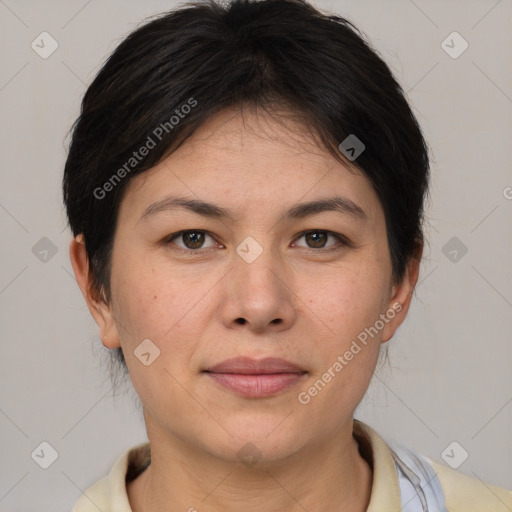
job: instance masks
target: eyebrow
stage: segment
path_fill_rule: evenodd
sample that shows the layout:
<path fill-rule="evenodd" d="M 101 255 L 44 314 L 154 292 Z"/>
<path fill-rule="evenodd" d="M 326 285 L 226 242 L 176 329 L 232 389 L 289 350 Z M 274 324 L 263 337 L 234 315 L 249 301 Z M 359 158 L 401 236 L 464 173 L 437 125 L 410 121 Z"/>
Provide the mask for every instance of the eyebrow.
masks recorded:
<path fill-rule="evenodd" d="M 140 217 L 139 222 L 145 220 L 159 213 L 171 211 L 177 208 L 183 208 L 206 217 L 223 219 L 221 218 L 233 219 L 233 211 L 215 204 L 200 200 L 183 197 L 167 197 L 159 201 L 153 203 L 146 208 Z M 336 211 L 344 214 L 348 214 L 362 220 L 366 220 L 367 216 L 364 210 L 350 199 L 341 196 L 337 196 L 294 205 L 289 209 L 281 214 L 279 221 L 287 219 L 301 219 L 308 216 L 328 211 Z"/>

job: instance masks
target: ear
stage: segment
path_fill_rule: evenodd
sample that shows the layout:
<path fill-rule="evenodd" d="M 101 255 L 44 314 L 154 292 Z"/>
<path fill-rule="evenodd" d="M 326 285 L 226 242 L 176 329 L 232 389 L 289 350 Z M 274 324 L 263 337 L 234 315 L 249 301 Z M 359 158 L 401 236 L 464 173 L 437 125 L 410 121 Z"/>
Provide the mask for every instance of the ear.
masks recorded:
<path fill-rule="evenodd" d="M 112 349 L 120 347 L 120 342 L 116 323 L 111 310 L 111 306 L 107 305 L 100 292 L 93 289 L 93 287 L 83 234 L 79 234 L 70 242 L 69 254 L 76 280 L 85 299 L 90 312 L 98 325 L 102 342 L 105 347 Z"/>
<path fill-rule="evenodd" d="M 389 320 L 385 325 L 383 330 L 382 343 L 384 343 L 391 339 L 399 325 L 405 320 L 411 301 L 413 292 L 415 288 L 418 279 L 420 266 L 423 250 L 423 243 L 418 241 L 417 247 L 413 255 L 408 262 L 404 276 L 400 282 L 392 286 L 391 293 L 391 297 L 387 305 L 387 316 Z M 394 316 L 391 317 L 392 312 L 394 312 Z"/>

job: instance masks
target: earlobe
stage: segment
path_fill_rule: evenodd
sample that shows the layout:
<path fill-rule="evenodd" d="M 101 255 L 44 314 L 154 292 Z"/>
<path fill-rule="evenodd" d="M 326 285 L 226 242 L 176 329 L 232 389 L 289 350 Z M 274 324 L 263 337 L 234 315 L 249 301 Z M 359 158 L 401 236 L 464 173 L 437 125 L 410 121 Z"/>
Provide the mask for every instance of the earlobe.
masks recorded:
<path fill-rule="evenodd" d="M 83 235 L 79 234 L 70 242 L 69 255 L 77 283 L 86 301 L 88 308 L 97 324 L 100 332 L 100 337 L 104 346 L 111 349 L 121 347 L 117 330 L 117 325 L 113 317 L 111 309 L 101 298 L 96 298 L 92 290 L 92 282 L 90 274 L 90 269 Z"/>
<path fill-rule="evenodd" d="M 387 311 L 390 317 L 393 316 L 383 329 L 382 343 L 386 342 L 390 340 L 400 325 L 405 319 L 408 312 L 412 297 L 418 278 L 420 265 L 423 249 L 423 243 L 418 243 L 417 248 L 414 254 L 410 259 L 408 263 L 403 277 L 400 283 L 393 285 Z"/>

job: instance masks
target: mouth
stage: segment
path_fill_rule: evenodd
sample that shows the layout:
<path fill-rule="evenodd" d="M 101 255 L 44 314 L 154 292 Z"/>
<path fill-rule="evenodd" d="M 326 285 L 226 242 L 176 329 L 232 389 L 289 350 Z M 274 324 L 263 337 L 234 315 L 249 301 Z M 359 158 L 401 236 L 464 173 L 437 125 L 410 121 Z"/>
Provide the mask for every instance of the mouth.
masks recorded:
<path fill-rule="evenodd" d="M 226 360 L 203 371 L 213 382 L 230 391 L 246 397 L 257 398 L 271 396 L 288 389 L 302 381 L 308 372 L 297 365 L 283 359 L 275 358 L 268 358 L 257 360 L 245 357 L 239 357 Z"/>

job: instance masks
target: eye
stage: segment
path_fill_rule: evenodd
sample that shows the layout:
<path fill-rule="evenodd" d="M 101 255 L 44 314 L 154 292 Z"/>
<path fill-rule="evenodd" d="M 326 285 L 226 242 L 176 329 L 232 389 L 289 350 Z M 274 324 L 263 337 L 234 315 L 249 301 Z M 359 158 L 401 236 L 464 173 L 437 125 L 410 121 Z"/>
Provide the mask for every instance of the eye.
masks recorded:
<path fill-rule="evenodd" d="M 198 252 L 215 246 L 215 240 L 209 233 L 203 230 L 185 230 L 169 235 L 163 243 L 168 244 L 172 243 L 185 252 Z M 324 249 L 324 251 L 331 251 L 340 249 L 340 247 L 349 246 L 350 242 L 342 235 L 324 230 L 308 230 L 299 235 L 299 237 L 295 240 L 306 239 L 307 246 L 299 245 L 296 246 L 314 249 Z M 326 246 L 326 241 L 331 237 L 338 240 L 338 244 Z M 211 238 L 214 243 L 209 246 L 203 247 L 206 237 Z M 175 240 L 181 241 L 182 245 L 175 242 Z"/>
<path fill-rule="evenodd" d="M 342 235 L 337 234 L 329 231 L 321 230 L 310 230 L 301 234 L 297 239 L 305 238 L 306 242 L 310 248 L 317 249 L 324 249 L 328 251 L 333 250 L 340 249 L 336 245 L 332 246 L 325 246 L 327 241 L 330 236 L 338 240 L 339 241 L 339 245 L 344 246 L 349 245 L 348 240 Z"/>
<path fill-rule="evenodd" d="M 194 252 L 198 252 L 202 249 L 206 248 L 201 246 L 203 245 L 206 237 L 213 239 L 206 231 L 200 230 L 188 230 L 175 233 L 169 236 L 165 241 L 167 244 L 172 242 L 176 239 L 181 240 L 185 246 L 176 245 L 185 251 Z"/>

